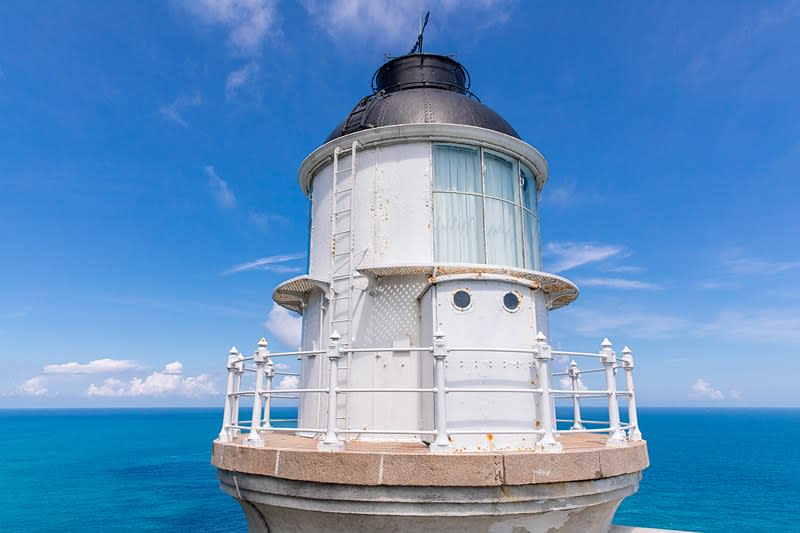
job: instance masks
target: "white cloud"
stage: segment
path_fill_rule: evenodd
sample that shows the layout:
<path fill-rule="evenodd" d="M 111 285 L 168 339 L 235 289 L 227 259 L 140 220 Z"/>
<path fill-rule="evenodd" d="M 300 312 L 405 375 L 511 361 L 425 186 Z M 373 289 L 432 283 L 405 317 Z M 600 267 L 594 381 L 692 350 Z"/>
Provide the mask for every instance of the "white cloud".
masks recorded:
<path fill-rule="evenodd" d="M 259 69 L 258 65 L 254 62 L 250 62 L 239 69 L 233 71 L 227 76 L 225 86 L 225 94 L 226 100 L 234 100 L 237 96 L 241 88 L 254 80 L 258 73 Z"/>
<path fill-rule="evenodd" d="M 572 390 L 572 379 L 568 376 L 563 376 L 560 380 L 560 386 L 562 390 Z M 589 389 L 583 382 L 579 377 L 577 383 L 579 391 L 584 391 Z"/>
<path fill-rule="evenodd" d="M 204 169 L 209 178 L 208 182 L 211 190 L 212 194 L 220 207 L 228 209 L 236 206 L 236 197 L 230 189 L 227 182 L 218 176 L 213 166 L 209 165 Z"/>
<path fill-rule="evenodd" d="M 164 118 L 171 120 L 184 127 L 188 127 L 188 124 L 183 115 L 184 111 L 192 107 L 196 107 L 202 104 L 202 97 L 198 94 L 192 95 L 179 95 L 174 101 L 169 104 L 163 106 L 158 110 Z"/>
<path fill-rule="evenodd" d="M 183 365 L 178 360 L 165 365 L 163 371 L 157 371 L 144 378 L 135 377 L 126 383 L 116 378 L 108 378 L 99 386 L 92 383 L 87 390 L 87 395 L 91 397 L 121 397 L 144 396 L 164 396 L 169 395 L 193 397 L 216 394 L 216 389 L 206 374 L 190 377 L 183 377 Z"/>
<path fill-rule="evenodd" d="M 18 394 L 28 396 L 43 396 L 49 391 L 44 385 L 44 378 L 41 376 L 36 376 L 29 379 L 17 387 Z"/>
<path fill-rule="evenodd" d="M 735 389 L 731 389 L 729 392 L 729 396 L 733 399 L 735 400 L 739 400 L 743 397 L 742 396 L 741 392 Z"/>
<path fill-rule="evenodd" d="M 296 253 L 292 254 L 287 254 L 263 257 L 253 261 L 236 265 L 222 273 L 226 275 L 239 272 L 254 270 L 258 270 L 281 271 L 286 272 L 285 268 L 281 270 L 280 264 L 298 260 L 305 257 L 305 253 Z M 287 267 L 294 271 L 299 268 L 299 267 Z"/>
<path fill-rule="evenodd" d="M 92 374 L 118 372 L 130 370 L 136 368 L 136 364 L 129 360 L 118 360 L 107 358 L 102 358 L 83 364 L 76 362 L 71 362 L 60 364 L 50 364 L 45 366 L 43 370 L 44 374 Z"/>
<path fill-rule="evenodd" d="M 658 290 L 662 288 L 660 285 L 647 282 L 617 278 L 587 278 L 579 281 L 577 284 L 589 287 L 599 287 L 626 290 Z"/>
<path fill-rule="evenodd" d="M 548 258 L 552 258 L 552 264 L 549 265 L 549 269 L 555 272 L 561 272 L 587 264 L 602 261 L 623 254 L 626 250 L 622 246 L 602 244 L 573 242 L 556 242 L 554 243 L 549 243 L 546 247 Z"/>
<path fill-rule="evenodd" d="M 246 56 L 255 56 L 260 54 L 264 42 L 270 35 L 280 33 L 277 0 L 179 0 L 178 3 L 201 23 L 212 26 L 220 26 L 226 29 L 228 44 L 236 54 Z"/>
<path fill-rule="evenodd" d="M 355 41 L 368 41 L 371 46 L 404 46 L 399 52 L 405 53 L 413 47 L 419 28 L 420 17 L 430 10 L 434 19 L 443 20 L 452 12 L 469 12 L 480 18 L 482 28 L 508 21 L 508 7 L 512 2 L 508 0 L 480 0 L 466 1 L 444 0 L 407 0 L 400 2 L 383 2 L 372 0 L 334 0 L 330 1 L 310 0 L 303 0 L 302 4 L 314 20 L 320 26 L 335 40 L 351 44 Z"/>
<path fill-rule="evenodd" d="M 274 303 L 269 311 L 267 319 L 264 325 L 271 334 L 286 346 L 293 349 L 300 344 L 301 338 L 302 318 L 299 316 Z"/>
<path fill-rule="evenodd" d="M 278 383 L 278 389 L 285 390 L 295 389 L 298 388 L 299 382 L 299 378 L 296 376 L 286 376 Z"/>
<path fill-rule="evenodd" d="M 712 387 L 712 385 L 701 378 L 698 378 L 691 388 L 689 395 L 692 398 L 699 399 L 722 400 L 724 399 L 724 394 L 719 390 Z"/>

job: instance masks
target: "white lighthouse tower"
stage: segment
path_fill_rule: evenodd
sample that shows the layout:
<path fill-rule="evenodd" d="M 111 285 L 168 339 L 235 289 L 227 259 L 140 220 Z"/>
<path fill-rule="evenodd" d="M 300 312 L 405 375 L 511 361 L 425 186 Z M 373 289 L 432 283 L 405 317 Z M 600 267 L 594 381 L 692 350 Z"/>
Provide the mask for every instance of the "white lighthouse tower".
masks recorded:
<path fill-rule="evenodd" d="M 303 315 L 302 345 L 297 352 L 270 353 L 263 341 L 251 358 L 231 351 L 225 419 L 213 454 L 223 488 L 243 505 L 252 531 L 606 531 L 621 499 L 635 491 L 648 457 L 636 420 L 630 349 L 619 360 L 607 339 L 593 352 L 558 352 L 549 347 L 548 313 L 573 301 L 579 292 L 571 281 L 542 271 L 539 237 L 538 196 L 549 175 L 546 160 L 501 117 L 471 94 L 467 70 L 450 56 L 414 53 L 389 60 L 374 73 L 372 94 L 360 100 L 322 146 L 313 151 L 299 167 L 299 185 L 311 202 L 309 272 L 280 284 L 272 294 L 276 303 Z M 286 391 L 273 387 L 275 359 L 294 356 L 300 360 L 298 389 Z M 277 427 L 269 412 L 272 399 L 288 396 L 299 399 L 296 428 Z M 582 397 L 603 397 L 608 407 L 607 421 L 590 427 L 579 415 Z M 597 390 L 586 390 L 580 377 L 592 371 L 605 380 Z M 242 398 L 253 398 L 252 416 L 239 416 Z M 562 399 L 570 419 L 558 424 Z M 627 406 L 627 420 L 621 421 L 619 402 Z"/>

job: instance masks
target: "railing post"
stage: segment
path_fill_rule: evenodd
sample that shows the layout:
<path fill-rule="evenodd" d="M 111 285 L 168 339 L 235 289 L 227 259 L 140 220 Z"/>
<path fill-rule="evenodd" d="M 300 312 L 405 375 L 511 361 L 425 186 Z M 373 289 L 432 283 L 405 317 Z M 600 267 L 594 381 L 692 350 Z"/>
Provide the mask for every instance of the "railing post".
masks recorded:
<path fill-rule="evenodd" d="M 232 426 L 238 426 L 239 422 L 241 391 L 241 383 L 244 370 L 244 356 L 237 351 L 234 372 L 232 404 L 231 421 Z M 232 435 L 239 435 L 241 432 L 238 427 L 234 427 L 232 430 Z"/>
<path fill-rule="evenodd" d="M 450 442 L 447 430 L 446 395 L 445 360 L 448 354 L 448 349 L 446 344 L 445 335 L 442 331 L 438 330 L 434 333 L 433 351 L 432 352 L 434 360 L 434 382 L 435 386 L 434 409 L 434 422 L 436 434 L 435 440 L 429 447 L 430 453 L 449 453 L 453 451 L 454 447 Z"/>
<path fill-rule="evenodd" d="M 539 444 L 544 452 L 558 452 L 562 450 L 562 445 L 554 439 L 554 435 L 553 404 L 550 383 L 550 376 L 549 363 L 552 358 L 551 348 L 547 343 L 547 337 L 540 331 L 536 337 L 535 357 L 538 363 L 537 370 L 539 386 L 541 390 L 541 419 L 544 432 Z"/>
<path fill-rule="evenodd" d="M 628 393 L 628 413 L 630 428 L 628 432 L 628 436 L 629 440 L 634 441 L 642 440 L 642 436 L 639 428 L 637 411 L 635 399 L 633 376 L 634 363 L 631 350 L 628 346 L 624 346 L 622 353 L 622 365 L 625 372 L 626 380 L 626 385 Z"/>
<path fill-rule="evenodd" d="M 605 370 L 606 385 L 608 397 L 609 423 L 609 436 L 605 445 L 612 447 L 619 446 L 623 446 L 626 442 L 624 433 L 621 429 L 617 394 L 615 373 L 616 357 L 615 353 L 612 349 L 612 344 L 606 337 L 601 344 L 602 363 Z"/>
<path fill-rule="evenodd" d="M 579 396 L 577 393 L 580 387 L 580 372 L 576 362 L 572 360 L 569 367 L 568 372 L 571 382 L 571 388 L 573 392 L 573 424 L 570 429 L 577 430 L 585 429 L 582 423 Z"/>
<path fill-rule="evenodd" d="M 265 368 L 268 352 L 267 348 L 268 344 L 265 338 L 262 337 L 258 343 L 258 347 L 253 356 L 256 367 L 256 371 L 250 431 L 246 440 L 248 444 L 255 445 L 260 445 L 264 443 L 261 433 L 262 405 L 262 389 L 265 372 Z"/>
<path fill-rule="evenodd" d="M 223 442 L 231 442 L 233 435 L 232 427 L 233 423 L 232 417 L 233 407 L 233 396 L 235 380 L 235 374 L 238 352 L 235 346 L 230 349 L 227 361 L 227 372 L 226 390 L 224 404 L 223 424 L 219 434 L 218 439 Z"/>
<path fill-rule="evenodd" d="M 337 421 L 337 396 L 338 374 L 338 362 L 341 356 L 341 336 L 335 331 L 331 334 L 327 354 L 329 361 L 329 371 L 328 410 L 326 434 L 323 441 L 318 444 L 318 449 L 336 451 L 344 448 L 336 433 Z"/>
<path fill-rule="evenodd" d="M 263 429 L 271 429 L 271 404 L 273 385 L 273 380 L 275 373 L 273 360 L 270 356 L 270 353 L 267 349 L 266 356 L 266 367 L 265 371 L 266 381 L 266 387 L 264 395 L 265 396 L 264 403 L 264 414 L 261 425 Z"/>

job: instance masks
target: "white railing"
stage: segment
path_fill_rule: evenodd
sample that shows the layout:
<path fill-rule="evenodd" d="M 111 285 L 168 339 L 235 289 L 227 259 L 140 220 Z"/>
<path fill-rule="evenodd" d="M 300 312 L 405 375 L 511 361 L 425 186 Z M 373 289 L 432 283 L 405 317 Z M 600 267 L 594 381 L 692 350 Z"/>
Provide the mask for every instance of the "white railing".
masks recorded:
<path fill-rule="evenodd" d="M 542 451 L 558 452 L 562 447 L 555 435 L 571 433 L 607 433 L 606 446 L 623 446 L 629 441 L 642 440 L 638 425 L 633 379 L 633 359 L 631 350 L 626 346 L 618 360 L 609 340 L 605 338 L 598 353 L 553 350 L 542 333 L 538 334 L 532 347 L 528 349 L 516 349 L 485 347 L 448 347 L 444 333 L 436 331 L 432 347 L 352 348 L 342 346 L 340 336 L 335 331 L 330 337 L 327 349 L 286 352 L 269 352 L 267 341 L 262 338 L 252 357 L 244 357 L 234 346 L 229 352 L 227 364 L 228 375 L 222 428 L 218 439 L 224 442 L 233 441 L 244 429 L 248 432 L 244 442 L 253 445 L 264 444 L 264 434 L 271 432 L 299 432 L 319 435 L 319 449 L 337 450 L 342 448 L 341 434 L 372 434 L 418 436 L 427 435 L 435 437 L 429 448 L 431 452 L 450 452 L 453 448 L 448 437 L 452 435 L 488 433 L 500 434 L 539 435 L 538 445 Z M 341 429 L 337 427 L 339 394 L 392 392 L 432 394 L 434 398 L 434 421 L 432 430 L 407 429 Z M 483 427 L 475 429 L 447 430 L 446 395 L 461 393 L 481 394 L 492 393 L 536 394 L 538 398 L 541 429 L 524 430 Z M 405 387 L 363 387 L 343 388 L 339 386 L 339 361 L 344 354 L 367 353 L 372 352 L 432 353 L 433 361 L 433 387 L 425 388 Z M 473 387 L 447 387 L 445 362 L 450 352 L 475 352 L 476 351 L 528 354 L 532 357 L 530 364 L 536 371 L 536 387 L 521 388 Z M 272 422 L 291 422 L 297 419 L 272 419 L 271 414 L 272 398 L 297 398 L 306 394 L 327 394 L 327 422 L 325 428 L 273 427 Z M 300 376 L 293 372 L 276 371 L 273 359 L 285 357 L 327 356 L 329 363 L 328 387 L 279 389 L 274 388 L 273 379 L 276 375 Z M 607 397 L 608 420 L 584 420 L 581 415 L 581 398 Z M 554 357 L 600 359 L 601 368 L 581 370 L 573 358 L 564 372 L 550 372 L 550 366 Z M 555 402 L 562 399 L 571 399 L 572 419 L 555 419 Z M 601 372 L 605 380 L 603 389 L 590 390 L 583 384 L 581 376 Z M 238 421 L 241 397 L 252 397 L 252 416 L 249 422 Z M 242 390 L 242 378 L 245 372 L 255 373 L 253 390 Z M 618 399 L 621 395 L 627 399 L 628 423 L 622 424 Z M 552 388 L 551 377 L 563 376 L 568 379 L 569 389 Z M 617 391 L 616 372 L 621 369 L 625 375 L 625 390 Z M 571 423 L 568 429 L 558 429 L 558 422 Z M 248 361 L 253 361 L 253 367 L 245 366 Z"/>

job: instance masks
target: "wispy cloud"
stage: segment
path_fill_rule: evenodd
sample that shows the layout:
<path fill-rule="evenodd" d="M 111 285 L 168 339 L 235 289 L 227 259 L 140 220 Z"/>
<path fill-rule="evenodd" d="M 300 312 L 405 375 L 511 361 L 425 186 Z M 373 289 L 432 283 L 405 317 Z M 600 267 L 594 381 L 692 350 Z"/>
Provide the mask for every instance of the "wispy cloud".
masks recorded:
<path fill-rule="evenodd" d="M 628 309 L 622 310 L 618 308 L 613 310 L 605 309 L 574 309 L 565 314 L 569 319 L 570 330 L 586 336 L 595 336 L 600 338 L 617 334 L 632 338 L 670 338 L 685 332 L 691 327 L 691 323 L 683 318 L 661 313 L 655 313 L 640 309 Z"/>
<path fill-rule="evenodd" d="M 596 287 L 624 290 L 659 290 L 663 288 L 661 285 L 653 283 L 619 278 L 586 278 L 578 281 L 579 286 Z"/>
<path fill-rule="evenodd" d="M 32 306 L 28 305 L 23 306 L 18 308 L 6 314 L 6 318 L 22 318 L 28 315 L 32 311 Z"/>
<path fill-rule="evenodd" d="M 249 262 L 238 264 L 223 272 L 223 276 L 239 272 L 254 270 L 264 270 L 275 271 L 279 268 L 281 272 L 287 272 L 286 268 L 297 269 L 302 268 L 299 266 L 288 266 L 283 264 L 305 258 L 305 253 L 296 253 L 292 254 L 288 254 L 263 257 Z"/>
<path fill-rule="evenodd" d="M 280 19 L 277 8 L 277 0 L 178 0 L 177 3 L 203 25 L 222 27 L 227 33 L 227 39 L 228 45 L 234 53 L 244 56 L 254 56 L 259 55 L 266 39 L 272 35 L 280 34 Z"/>
<path fill-rule="evenodd" d="M 723 262 L 724 266 L 732 273 L 736 275 L 766 275 L 775 274 L 792 270 L 800 269 L 800 261 L 771 261 L 760 258 L 755 258 L 738 255 L 726 258 Z"/>
<path fill-rule="evenodd" d="M 429 9 L 432 13 L 432 17 L 446 18 L 451 12 L 472 13 L 481 20 L 480 28 L 503 23 L 509 19 L 509 9 L 513 2 L 509 0 L 479 0 L 469 1 L 441 0 L 408 0 L 401 2 L 380 2 L 372 0 L 334 0 L 330 1 L 310 0 L 303 0 L 302 3 L 315 22 L 329 34 L 333 40 L 349 44 L 368 41 L 371 46 L 401 46 L 411 48 L 419 28 L 420 17 Z"/>
<path fill-rule="evenodd" d="M 160 114 L 166 119 L 170 120 L 184 127 L 184 128 L 188 127 L 188 123 L 182 114 L 188 109 L 202 104 L 202 98 L 199 94 L 189 95 L 183 95 L 179 95 L 175 100 L 168 104 L 163 106 L 159 110 Z"/>
<path fill-rule="evenodd" d="M 546 245 L 546 251 L 548 262 L 550 262 L 549 269 L 555 272 L 561 272 L 591 263 L 599 262 L 617 256 L 623 255 L 626 251 L 624 247 L 616 245 L 603 244 L 580 242 L 554 242 Z"/>
<path fill-rule="evenodd" d="M 206 373 L 191 377 L 183 376 L 183 364 L 178 361 L 174 361 L 165 365 L 163 370 L 154 372 L 144 378 L 135 377 L 126 383 L 116 378 L 108 378 L 99 385 L 91 384 L 87 390 L 87 395 L 91 397 L 125 397 L 148 396 L 178 396 L 195 397 L 216 394 L 216 390 Z"/>
<path fill-rule="evenodd" d="M 763 4 L 750 4 L 751 12 L 743 13 L 741 22 L 733 25 L 728 32 L 716 39 L 704 35 L 704 43 L 712 43 L 695 47 L 684 71 L 684 77 L 694 83 L 702 84 L 717 79 L 724 79 L 734 73 L 748 69 L 757 62 L 763 61 L 763 39 L 793 21 L 800 16 L 800 3 L 796 0 L 781 3 L 775 2 Z"/>
<path fill-rule="evenodd" d="M 48 389 L 45 387 L 44 378 L 41 376 L 36 376 L 27 380 L 17 387 L 17 394 L 25 396 L 42 396 L 48 393 Z"/>
<path fill-rule="evenodd" d="M 718 336 L 729 339 L 752 340 L 756 338 L 761 342 L 800 342 L 800 311 L 789 309 L 759 309 L 744 311 L 725 311 L 718 314 L 713 320 L 697 327 L 695 333 L 701 336 Z"/>
<path fill-rule="evenodd" d="M 231 191 L 227 182 L 218 176 L 213 166 L 207 165 L 204 170 L 208 177 L 208 184 L 214 198 L 220 207 L 227 209 L 234 208 L 236 205 L 236 198 L 232 191 Z"/>
<path fill-rule="evenodd" d="M 231 72 L 226 78 L 225 89 L 225 96 L 227 101 L 235 100 L 242 88 L 254 81 L 258 74 L 259 68 L 257 64 L 251 61 L 240 68 Z"/>
<path fill-rule="evenodd" d="M 699 377 L 694 384 L 693 384 L 689 393 L 689 397 L 695 399 L 715 400 L 716 401 L 724 399 L 724 394 L 719 389 L 715 389 L 710 383 Z"/>
<path fill-rule="evenodd" d="M 575 181 L 571 179 L 563 179 L 557 184 L 549 184 L 544 190 L 542 198 L 542 205 L 563 208 L 573 207 L 579 205 L 588 205 L 600 203 L 604 200 L 601 195 L 587 192 L 584 186 L 579 189 Z"/>
<path fill-rule="evenodd" d="M 273 303 L 272 307 L 269 312 L 265 324 L 264 324 L 267 329 L 275 338 L 288 347 L 293 348 L 297 347 L 301 341 L 302 318 L 298 315 L 287 310 L 277 304 Z"/>
<path fill-rule="evenodd" d="M 265 231 L 271 228 L 275 224 L 285 225 L 290 223 L 290 219 L 282 215 L 261 213 L 257 212 L 250 212 L 248 216 L 248 221 L 255 226 Z"/>
<path fill-rule="evenodd" d="M 76 362 L 71 362 L 60 364 L 51 364 L 44 366 L 43 371 L 46 374 L 94 374 L 118 372 L 132 370 L 138 367 L 133 361 L 127 360 L 118 360 L 107 358 L 102 358 L 83 364 Z"/>

